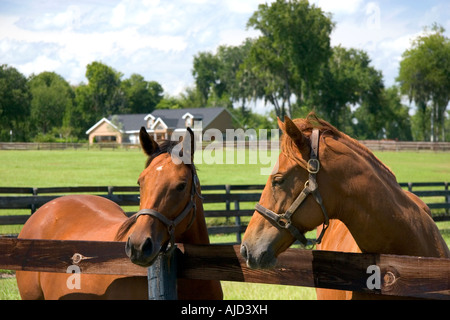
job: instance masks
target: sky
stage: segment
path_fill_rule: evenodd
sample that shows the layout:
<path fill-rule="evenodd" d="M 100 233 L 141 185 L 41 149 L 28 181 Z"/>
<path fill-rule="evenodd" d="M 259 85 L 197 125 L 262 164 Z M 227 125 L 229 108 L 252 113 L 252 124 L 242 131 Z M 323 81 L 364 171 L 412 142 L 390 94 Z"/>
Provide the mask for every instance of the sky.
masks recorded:
<path fill-rule="evenodd" d="M 247 37 L 257 37 L 260 33 L 246 27 L 248 19 L 264 0 L 79 0 L 75 1 L 61 0 L 0 0 L 0 63 L 15 67 L 26 76 L 46 71 L 57 72 L 73 85 L 88 81 L 85 77 L 86 66 L 93 61 L 100 61 L 123 73 L 124 80 L 134 73 L 141 74 L 147 81 L 159 81 L 167 94 L 176 95 L 195 83 L 192 75 L 193 57 L 199 52 L 207 51 L 214 52 L 219 45 L 240 45 Z M 386 87 L 395 84 L 402 53 L 411 46 L 411 41 L 423 32 L 423 28 L 437 22 L 445 28 L 448 37 L 450 28 L 450 0 L 383 0 L 377 1 L 355 0 L 310 0 L 314 4 L 332 14 L 332 20 L 337 23 L 331 36 L 331 45 L 366 50 L 375 68 L 382 71 Z"/>

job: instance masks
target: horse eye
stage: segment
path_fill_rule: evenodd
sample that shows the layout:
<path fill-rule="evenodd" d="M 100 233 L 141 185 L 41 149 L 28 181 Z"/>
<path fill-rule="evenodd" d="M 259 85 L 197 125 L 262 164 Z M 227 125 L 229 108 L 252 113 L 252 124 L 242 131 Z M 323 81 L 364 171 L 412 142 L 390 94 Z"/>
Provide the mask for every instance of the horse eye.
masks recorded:
<path fill-rule="evenodd" d="M 275 176 L 272 180 L 272 186 L 279 186 L 284 182 L 284 178 L 281 176 Z"/>
<path fill-rule="evenodd" d="M 186 185 L 186 183 L 181 183 L 177 185 L 176 190 L 179 191 L 183 191 L 185 189 Z"/>

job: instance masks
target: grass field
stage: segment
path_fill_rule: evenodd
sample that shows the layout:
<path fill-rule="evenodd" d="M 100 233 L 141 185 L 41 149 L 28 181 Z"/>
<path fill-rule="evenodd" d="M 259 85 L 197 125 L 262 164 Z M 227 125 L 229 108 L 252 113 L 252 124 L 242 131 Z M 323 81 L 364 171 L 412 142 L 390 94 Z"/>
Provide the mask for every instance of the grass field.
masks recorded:
<path fill-rule="evenodd" d="M 39 187 L 111 185 L 122 186 L 136 185 L 137 179 L 143 168 L 146 158 L 141 152 L 134 150 L 109 150 L 105 151 L 93 150 L 68 150 L 64 151 L 0 151 L 0 186 L 17 187 Z M 396 174 L 398 182 L 417 182 L 450 181 L 450 153 L 417 152 L 379 152 L 375 154 Z M 272 165 L 254 163 L 255 155 L 248 151 L 239 151 L 235 153 L 218 155 L 218 159 L 222 158 L 224 164 L 208 164 L 203 161 L 199 164 L 202 153 L 196 153 L 196 161 L 199 178 L 203 185 L 214 184 L 266 184 L 267 176 L 261 174 L 261 167 L 267 168 Z M 315 299 L 315 289 L 285 286 L 278 286 L 225 282 L 224 286 L 225 298 L 230 299 Z M 0 299 L 19 299 L 14 277 L 9 279 L 0 279 Z M 447 242 L 450 243 L 450 222 L 438 224 Z M 20 226 L 9 227 L 0 227 L 0 233 L 18 232 Z M 227 164 L 226 158 L 246 159 L 246 163 L 240 164 Z M 226 242 L 229 237 L 234 241 L 234 236 L 225 236 L 225 238 L 213 237 L 212 242 Z M 275 160 L 278 152 L 273 153 Z"/>

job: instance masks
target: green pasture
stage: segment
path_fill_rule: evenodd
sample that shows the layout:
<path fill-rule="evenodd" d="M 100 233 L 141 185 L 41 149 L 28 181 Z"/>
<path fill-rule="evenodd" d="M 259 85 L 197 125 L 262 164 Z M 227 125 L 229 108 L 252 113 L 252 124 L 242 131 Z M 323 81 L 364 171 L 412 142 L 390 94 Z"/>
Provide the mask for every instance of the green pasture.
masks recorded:
<path fill-rule="evenodd" d="M 136 185 L 138 177 L 144 166 L 146 158 L 143 153 L 137 150 L 67 150 L 63 151 L 0 151 L 0 187 L 47 187 L 70 186 L 125 186 Z M 265 184 L 268 176 L 260 174 L 262 169 L 269 173 L 279 151 L 267 154 L 259 154 L 255 151 L 228 151 L 224 153 L 206 153 L 203 158 L 201 152 L 197 152 L 195 160 L 201 185 L 221 184 Z M 418 152 L 377 152 L 376 155 L 396 174 L 398 182 L 429 182 L 450 180 L 450 153 Z M 223 285 L 226 299 L 315 299 L 315 289 L 296 287 L 224 282 Z M 19 299 L 14 278 L 0 279 L 0 299 Z M 450 244 L 450 222 L 437 223 L 448 244 Z M 21 226 L 0 226 L 0 234 L 19 232 Z M 236 240 L 233 235 L 213 236 L 212 242 L 227 242 Z M 220 221 L 208 221 L 208 223 L 220 223 Z M 267 159 L 272 155 L 272 163 Z"/>
<path fill-rule="evenodd" d="M 0 151 L 0 186 L 31 187 L 82 186 L 91 185 L 136 185 L 138 177 L 144 166 L 146 158 L 144 154 L 137 150 L 67 150 L 63 151 Z M 223 155 L 219 153 L 215 159 L 216 163 L 210 164 L 203 160 L 199 163 L 198 159 L 203 159 L 202 154 L 197 151 L 195 161 L 200 180 L 203 185 L 218 184 L 265 184 L 267 180 L 267 175 L 261 175 L 261 169 L 271 168 L 271 164 L 258 164 L 260 157 L 257 151 L 229 151 Z M 450 153 L 420 152 L 375 152 L 376 156 L 388 166 L 396 174 L 398 182 L 425 182 L 450 180 Z M 230 163 L 225 157 L 232 158 L 243 163 Z M 273 151 L 273 159 L 277 157 L 278 151 Z"/>

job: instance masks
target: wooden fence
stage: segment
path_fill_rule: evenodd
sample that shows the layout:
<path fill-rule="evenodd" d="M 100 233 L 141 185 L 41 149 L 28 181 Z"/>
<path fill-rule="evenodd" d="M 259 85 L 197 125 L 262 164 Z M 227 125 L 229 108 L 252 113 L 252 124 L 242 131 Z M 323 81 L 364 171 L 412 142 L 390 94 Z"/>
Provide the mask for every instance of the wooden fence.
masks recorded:
<path fill-rule="evenodd" d="M 175 286 L 176 278 L 231 281 L 276 284 L 348 290 L 384 295 L 440 299 L 450 299 L 450 259 L 445 259 L 375 254 L 340 253 L 328 251 L 315 251 L 296 249 L 289 249 L 279 256 L 276 267 L 271 270 L 253 270 L 248 268 L 239 253 L 239 245 L 199 245 L 177 244 L 176 257 L 176 273 L 170 276 L 159 274 L 159 280 L 166 281 Z M 66 273 L 70 266 L 76 265 L 80 268 L 81 274 L 109 274 L 135 276 L 147 276 L 149 271 L 145 268 L 132 264 L 124 252 L 125 242 L 66 241 L 0 238 L 0 269 Z M 91 259 L 79 259 L 80 255 Z"/>
<path fill-rule="evenodd" d="M 414 141 L 406 141 L 384 140 L 360 140 L 360 142 L 373 151 L 445 151 L 450 151 L 450 142 L 436 142 Z"/>
<path fill-rule="evenodd" d="M 97 143 L 93 144 L 85 143 L 36 143 L 14 142 L 0 142 L 0 150 L 54 150 L 77 149 L 123 149 L 140 149 L 140 145 L 127 143 L 122 144 L 112 143 Z M 359 140 L 359 142 L 365 145 L 370 149 L 374 151 L 441 151 L 446 152 L 450 151 L 450 142 L 409 141 L 381 140 Z M 246 141 L 242 142 L 235 143 L 235 147 L 239 148 L 254 149 L 263 144 L 268 148 L 272 148 L 270 141 Z M 205 141 L 202 146 L 203 148 L 210 143 Z"/>
<path fill-rule="evenodd" d="M 202 189 L 205 207 L 205 218 L 227 218 L 224 225 L 209 226 L 208 230 L 209 234 L 225 234 L 236 233 L 236 243 L 241 243 L 241 233 L 245 232 L 246 223 L 242 221 L 241 217 L 250 217 L 254 211 L 254 205 L 260 198 L 264 185 L 204 185 Z M 80 187 L 35 188 L 5 187 L 0 187 L 0 209 L 5 210 L 28 209 L 32 213 L 45 203 L 63 195 L 84 193 L 100 195 L 113 201 L 124 208 L 139 205 L 139 186 L 98 187 L 90 187 Z M 432 211 L 435 221 L 450 220 L 450 191 L 448 182 L 432 182 L 428 183 L 401 183 L 402 187 L 416 194 L 426 202 Z M 18 215 L 6 215 L 0 216 L 0 225 L 9 225 L 24 224 L 30 216 L 28 213 Z M 221 208 L 215 209 L 207 209 L 210 204 Z M 127 212 L 128 216 L 134 212 Z M 234 222 L 230 222 L 234 217 Z"/>

